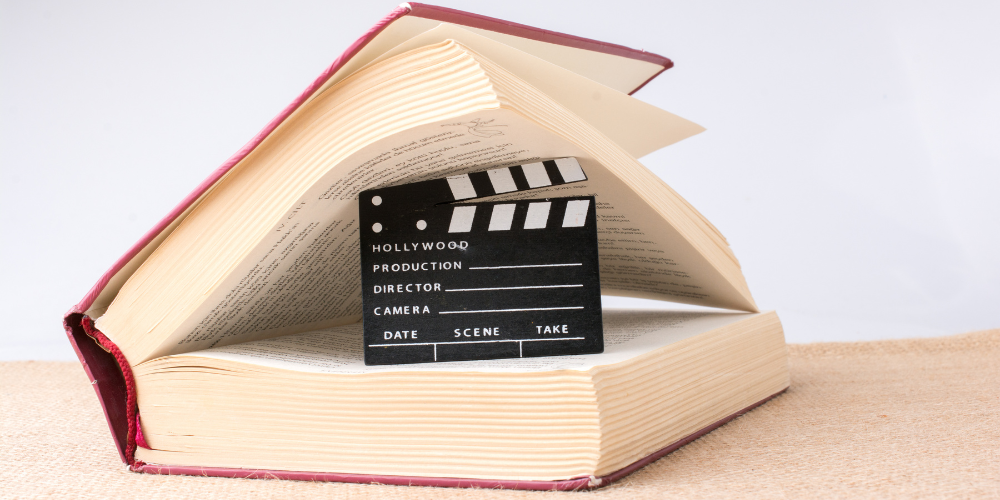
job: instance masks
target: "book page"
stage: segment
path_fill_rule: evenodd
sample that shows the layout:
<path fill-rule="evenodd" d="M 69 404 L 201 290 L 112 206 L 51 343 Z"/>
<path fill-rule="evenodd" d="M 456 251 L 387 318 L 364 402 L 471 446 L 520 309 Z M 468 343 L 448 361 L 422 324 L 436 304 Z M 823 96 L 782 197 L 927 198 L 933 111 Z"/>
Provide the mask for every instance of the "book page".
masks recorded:
<path fill-rule="evenodd" d="M 664 69 L 661 65 L 646 61 L 526 38 L 463 25 L 462 29 L 499 42 L 557 65 L 622 92 L 631 92 Z M 357 71 L 386 52 L 414 37 L 441 26 L 458 26 L 450 23 L 408 15 L 393 22 L 379 33 L 363 47 L 316 92 L 310 99 Z"/>
<path fill-rule="evenodd" d="M 602 293 L 656 298 L 703 305 L 726 304 L 737 293 L 676 230 L 620 180 L 579 147 L 514 112 L 500 109 L 439 123 L 423 125 L 365 147 L 334 168 L 306 192 L 282 220 L 167 342 L 152 357 L 192 351 L 356 322 L 361 316 L 359 233 L 357 222 L 357 193 L 372 186 L 412 182 L 490 168 L 536 162 L 545 159 L 576 156 L 589 180 L 584 182 L 519 192 L 521 198 L 596 195 Z M 419 258 L 436 259 L 460 257 L 460 250 L 446 249 Z M 420 278 L 406 273 L 386 277 L 390 280 Z"/>
<path fill-rule="evenodd" d="M 363 359 L 362 328 L 360 323 L 315 331 L 193 352 L 185 355 L 226 360 L 266 367 L 310 373 L 353 374 L 426 371 L 467 372 L 499 372 L 518 373 L 560 370 L 587 370 L 591 368 L 621 362 L 670 344 L 752 317 L 753 313 L 722 313 L 650 310 L 604 310 L 605 352 L 601 354 L 401 365 L 366 366 Z"/>
<path fill-rule="evenodd" d="M 640 158 L 661 148 L 702 132 L 704 128 L 694 123 L 547 61 L 454 25 L 445 23 L 431 30 L 414 37 L 386 52 L 369 64 L 374 64 L 407 51 L 449 40 L 460 43 L 497 64 L 547 95 L 605 135 L 635 158 Z"/>

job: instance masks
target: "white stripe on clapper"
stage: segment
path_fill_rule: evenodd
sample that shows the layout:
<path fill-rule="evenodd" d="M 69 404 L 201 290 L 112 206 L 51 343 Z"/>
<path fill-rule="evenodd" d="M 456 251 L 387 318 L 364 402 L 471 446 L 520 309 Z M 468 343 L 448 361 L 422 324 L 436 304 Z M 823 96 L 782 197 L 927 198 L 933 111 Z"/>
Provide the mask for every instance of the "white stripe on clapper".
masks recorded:
<path fill-rule="evenodd" d="M 476 206 L 458 206 L 454 208 L 448 232 L 450 233 L 469 232 L 472 226 L 476 209 Z"/>
<path fill-rule="evenodd" d="M 567 203 L 565 215 L 563 220 L 562 227 L 581 227 L 585 225 L 590 200 L 572 200 Z"/>
<path fill-rule="evenodd" d="M 553 185 L 544 167 L 543 163 L 532 163 L 530 164 L 522 165 L 522 169 L 530 188 L 536 188 Z"/>
<path fill-rule="evenodd" d="M 530 203 L 528 209 L 524 225 L 524 229 L 545 229 L 551 205 L 551 202 L 536 202 L 534 203 Z"/>
<path fill-rule="evenodd" d="M 508 168 L 499 168 L 501 169 L 488 170 L 487 172 L 495 192 L 498 194 L 517 191 L 517 188 L 510 171 Z"/>
<path fill-rule="evenodd" d="M 455 200 L 460 200 L 478 197 L 471 180 L 467 174 L 462 175 L 452 176 L 446 178 Z"/>
<path fill-rule="evenodd" d="M 488 230 L 491 231 L 506 231 L 511 229 L 516 205 L 514 204 L 497 204 L 499 205 L 494 205 Z"/>
<path fill-rule="evenodd" d="M 578 162 L 575 158 L 569 157 L 554 160 L 555 163 L 565 183 L 569 183 L 579 181 L 587 180 L 586 176 Z"/>

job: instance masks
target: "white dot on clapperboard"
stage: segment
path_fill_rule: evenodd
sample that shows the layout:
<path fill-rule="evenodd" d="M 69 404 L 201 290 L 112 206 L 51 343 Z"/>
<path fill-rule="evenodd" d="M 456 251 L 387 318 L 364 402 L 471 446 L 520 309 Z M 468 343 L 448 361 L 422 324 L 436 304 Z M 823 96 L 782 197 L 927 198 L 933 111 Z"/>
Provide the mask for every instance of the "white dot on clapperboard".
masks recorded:
<path fill-rule="evenodd" d="M 416 223 L 416 227 L 420 230 L 424 230 L 427 226 L 427 224 L 425 220 L 420 220 Z"/>
<path fill-rule="evenodd" d="M 374 196 L 372 199 L 372 201 L 373 205 L 377 206 L 381 205 L 382 201 L 382 198 L 379 196 Z"/>
<path fill-rule="evenodd" d="M 380 223 L 376 223 L 372 226 L 372 230 L 377 233 L 381 232 L 381 231 L 383 228 L 381 224 Z"/>

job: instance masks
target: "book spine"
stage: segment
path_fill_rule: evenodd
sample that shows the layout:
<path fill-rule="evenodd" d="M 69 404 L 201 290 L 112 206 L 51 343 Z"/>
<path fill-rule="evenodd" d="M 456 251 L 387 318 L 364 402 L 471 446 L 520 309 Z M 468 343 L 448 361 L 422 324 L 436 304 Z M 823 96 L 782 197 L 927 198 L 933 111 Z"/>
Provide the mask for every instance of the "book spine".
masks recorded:
<path fill-rule="evenodd" d="M 103 334 L 94 327 L 91 318 L 79 313 L 71 313 L 64 318 L 64 328 L 77 356 L 95 391 L 106 417 L 116 447 L 123 462 L 130 466 L 137 465 L 134 458 L 135 448 L 135 439 L 138 420 L 135 387 L 130 366 L 118 347 Z"/>

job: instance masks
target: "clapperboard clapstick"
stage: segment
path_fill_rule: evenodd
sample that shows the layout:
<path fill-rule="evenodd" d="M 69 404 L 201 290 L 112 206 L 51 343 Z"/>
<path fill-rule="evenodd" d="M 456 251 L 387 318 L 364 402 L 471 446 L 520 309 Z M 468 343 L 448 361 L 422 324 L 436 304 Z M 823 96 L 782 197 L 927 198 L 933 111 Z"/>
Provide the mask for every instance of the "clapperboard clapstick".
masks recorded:
<path fill-rule="evenodd" d="M 368 365 L 547 356 L 603 352 L 603 346 L 595 206 L 595 197 L 575 197 L 481 203 L 468 203 L 476 198 L 587 180 L 576 158 L 564 158 L 365 191 L 359 197 L 364 320 L 365 361 Z"/>

